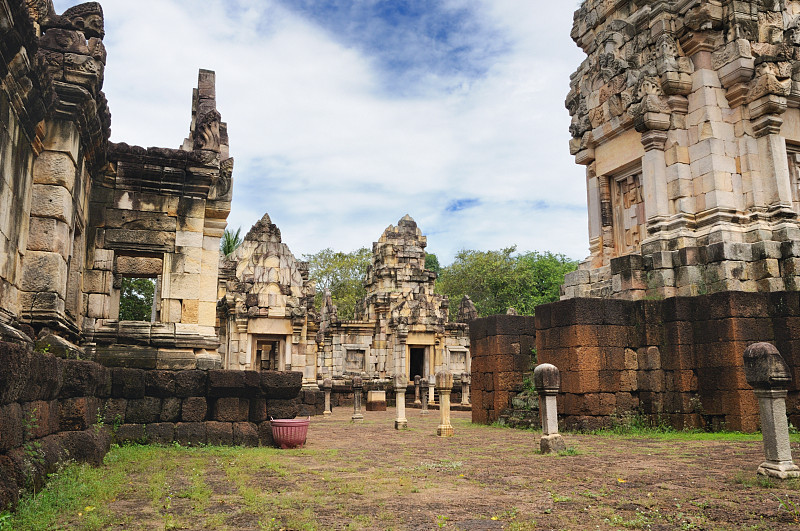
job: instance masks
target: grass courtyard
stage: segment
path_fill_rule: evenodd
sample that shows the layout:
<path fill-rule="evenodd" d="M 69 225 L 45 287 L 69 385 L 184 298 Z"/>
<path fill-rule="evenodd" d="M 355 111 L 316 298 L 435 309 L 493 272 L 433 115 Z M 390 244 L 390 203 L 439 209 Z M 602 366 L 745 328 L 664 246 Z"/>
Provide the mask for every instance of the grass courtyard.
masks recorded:
<path fill-rule="evenodd" d="M 79 529 L 227 529 L 318 530 L 337 529 L 454 529 L 471 530 L 498 529 L 797 529 L 800 524 L 800 482 L 759 479 L 754 472 L 764 455 L 759 435 L 694 433 L 564 434 L 569 450 L 561 455 L 538 454 L 538 432 L 470 424 L 469 413 L 453 412 L 454 438 L 437 438 L 438 411 L 422 417 L 418 409 L 407 409 L 409 430 L 393 430 L 394 411 L 365 413 L 366 420 L 358 425 L 350 422 L 351 411 L 341 407 L 330 418 L 312 417 L 306 448 L 295 450 L 264 448 L 114 446 L 101 468 L 71 465 L 53 477 L 46 491 L 26 496 L 15 515 L 0 515 L 0 530 Z M 800 458 L 800 437 L 792 435 L 794 459 Z"/>

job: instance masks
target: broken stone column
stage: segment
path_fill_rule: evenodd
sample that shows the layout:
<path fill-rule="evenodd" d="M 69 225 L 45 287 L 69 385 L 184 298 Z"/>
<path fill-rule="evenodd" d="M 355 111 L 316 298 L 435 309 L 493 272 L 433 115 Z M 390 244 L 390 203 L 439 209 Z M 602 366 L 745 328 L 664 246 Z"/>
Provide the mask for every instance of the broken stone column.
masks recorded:
<path fill-rule="evenodd" d="M 534 383 L 539 396 L 539 404 L 543 434 L 540 440 L 540 452 L 545 453 L 555 453 L 566 449 L 566 445 L 562 437 L 558 432 L 557 402 L 556 397 L 560 387 L 560 371 L 552 364 L 539 364 L 534 371 Z"/>
<path fill-rule="evenodd" d="M 437 428 L 437 435 L 440 437 L 450 437 L 454 435 L 454 429 L 450 422 L 450 398 L 453 382 L 453 375 L 448 371 L 442 371 L 436 374 L 436 384 L 439 394 L 440 420 L 440 424 Z"/>
<path fill-rule="evenodd" d="M 322 384 L 322 388 L 324 392 L 324 409 L 323 416 L 329 416 L 332 414 L 331 407 L 331 402 L 332 380 L 329 378 L 325 378 Z"/>
<path fill-rule="evenodd" d="M 421 405 L 420 394 L 420 386 L 421 378 L 418 374 L 414 377 L 415 393 L 415 399 L 414 404 L 415 406 L 420 405 Z"/>
<path fill-rule="evenodd" d="M 435 394 L 434 389 L 436 378 L 434 374 L 431 374 L 428 379 L 428 383 L 429 387 L 428 392 L 428 404 L 431 405 L 435 404 Z"/>
<path fill-rule="evenodd" d="M 353 395 L 354 413 L 351 418 L 352 421 L 357 422 L 363 421 L 364 417 L 361 410 L 362 393 L 363 385 L 362 378 L 359 376 L 353 376 Z"/>
<path fill-rule="evenodd" d="M 765 459 L 757 469 L 757 474 L 783 479 L 800 477 L 800 469 L 792 461 L 785 400 L 791 380 L 791 373 L 787 364 L 774 345 L 764 342 L 752 344 L 746 348 L 744 354 L 744 366 L 747 383 L 752 386 L 759 401 Z"/>
<path fill-rule="evenodd" d="M 428 379 L 421 379 L 421 391 L 422 395 L 421 400 L 421 404 L 422 408 L 421 413 L 423 415 L 429 415 L 428 404 Z"/>
<path fill-rule="evenodd" d="M 395 420 L 395 429 L 404 429 L 408 427 L 408 423 L 405 414 L 405 398 L 407 382 L 404 375 L 395 375 L 395 392 L 397 416 Z"/>
<path fill-rule="evenodd" d="M 461 401 L 461 405 L 466 406 L 470 406 L 469 398 L 471 378 L 471 374 L 464 372 L 461 376 L 462 394 Z"/>

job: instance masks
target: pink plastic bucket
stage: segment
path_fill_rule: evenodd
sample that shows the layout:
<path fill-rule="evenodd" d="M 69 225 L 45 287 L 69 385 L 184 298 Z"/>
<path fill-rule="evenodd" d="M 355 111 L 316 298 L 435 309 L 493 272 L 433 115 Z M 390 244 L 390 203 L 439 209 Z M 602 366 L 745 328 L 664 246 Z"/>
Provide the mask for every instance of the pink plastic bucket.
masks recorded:
<path fill-rule="evenodd" d="M 310 416 L 306 419 L 271 419 L 271 424 L 273 439 L 276 445 L 283 449 L 300 447 L 305 444 L 310 420 Z"/>

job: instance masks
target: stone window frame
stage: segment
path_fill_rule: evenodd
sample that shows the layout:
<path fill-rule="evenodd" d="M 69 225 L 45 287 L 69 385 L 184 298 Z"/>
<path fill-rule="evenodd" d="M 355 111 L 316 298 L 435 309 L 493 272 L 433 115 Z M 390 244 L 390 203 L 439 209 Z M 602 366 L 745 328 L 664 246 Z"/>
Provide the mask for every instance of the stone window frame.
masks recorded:
<path fill-rule="evenodd" d="M 349 351 L 361 351 L 364 353 L 363 364 L 360 373 L 365 373 L 369 365 L 370 351 L 369 345 L 357 343 L 355 344 L 342 344 L 343 353 L 342 364 L 342 370 L 344 374 L 353 373 L 353 371 L 347 369 L 347 356 Z"/>
<path fill-rule="evenodd" d="M 792 200 L 792 207 L 800 216 L 800 144 L 794 144 L 787 141 L 786 144 L 787 159 L 789 171 Z"/>
<path fill-rule="evenodd" d="M 469 348 L 462 346 L 445 346 L 446 359 L 447 365 L 448 370 L 452 371 L 454 376 L 460 379 L 461 375 L 461 372 L 455 373 L 453 370 L 451 362 L 451 354 L 454 352 L 464 352 L 464 368 L 462 372 L 470 372 L 470 359 L 469 357 L 470 353 Z"/>
<path fill-rule="evenodd" d="M 624 256 L 635 252 L 640 245 L 646 234 L 640 234 L 639 243 L 633 247 L 628 247 L 625 241 L 624 226 L 622 219 L 618 219 L 620 210 L 618 209 L 619 205 L 615 202 L 615 198 L 621 195 L 619 191 L 620 183 L 632 176 L 638 176 L 638 187 L 643 195 L 642 185 L 643 171 L 641 158 L 611 172 L 605 176 L 609 186 L 609 193 L 611 230 L 613 241 L 614 256 Z M 646 220 L 642 220 L 643 222 L 639 225 L 646 229 Z M 645 202 L 642 196 L 640 203 Z"/>

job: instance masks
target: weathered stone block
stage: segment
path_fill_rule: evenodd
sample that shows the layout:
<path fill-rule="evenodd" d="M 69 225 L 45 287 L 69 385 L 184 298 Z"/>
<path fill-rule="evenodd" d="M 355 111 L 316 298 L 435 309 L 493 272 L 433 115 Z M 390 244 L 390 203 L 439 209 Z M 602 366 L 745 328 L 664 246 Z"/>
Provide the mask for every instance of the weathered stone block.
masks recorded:
<path fill-rule="evenodd" d="M 71 247 L 70 232 L 70 228 L 68 224 L 53 218 L 31 217 L 30 222 L 30 229 L 27 248 L 30 250 L 56 253 L 62 256 L 65 260 L 68 258 Z"/>
<path fill-rule="evenodd" d="M 176 396 L 184 398 L 187 397 L 199 397 L 206 395 L 207 377 L 207 372 L 200 370 L 183 370 L 175 373 Z"/>
<path fill-rule="evenodd" d="M 0 406 L 0 452 L 6 452 L 11 449 L 23 445 L 23 426 L 22 422 L 23 418 L 22 409 L 18 403 L 12 403 L 4 406 Z"/>
<path fill-rule="evenodd" d="M 302 386 L 302 373 L 298 372 L 282 371 L 264 371 L 260 373 L 260 385 L 265 397 L 269 399 L 291 399 L 297 397 Z"/>
<path fill-rule="evenodd" d="M 181 420 L 181 399 L 176 397 L 170 397 L 162 399 L 160 418 L 160 422 L 176 422 Z"/>
<path fill-rule="evenodd" d="M 130 423 L 147 424 L 156 422 L 160 419 L 161 411 L 161 399 L 153 397 L 144 397 L 146 398 L 132 399 L 128 399 L 125 420 Z"/>
<path fill-rule="evenodd" d="M 262 398 L 255 398 L 249 400 L 249 406 L 250 408 L 248 420 L 251 422 L 259 423 L 268 420 L 267 412 L 266 407 L 266 399 Z"/>
<path fill-rule="evenodd" d="M 132 399 L 145 397 L 145 380 L 144 378 L 145 372 L 140 369 L 118 367 L 111 368 L 112 384 L 112 397 L 122 397 Z"/>
<path fill-rule="evenodd" d="M 206 422 L 181 422 L 176 424 L 175 429 L 175 440 L 180 444 L 185 446 L 202 445 L 207 443 L 207 437 Z"/>
<path fill-rule="evenodd" d="M 175 425 L 171 422 L 162 422 L 158 423 L 146 424 L 145 430 L 149 444 L 171 444 L 175 438 Z"/>
<path fill-rule="evenodd" d="M 189 397 L 182 400 L 181 413 L 181 417 L 184 422 L 201 422 L 206 419 L 208 406 L 205 397 Z"/>
<path fill-rule="evenodd" d="M 259 444 L 259 434 L 257 425 L 252 422 L 237 422 L 233 424 L 233 444 L 235 445 L 249 447 L 257 447 Z"/>
<path fill-rule="evenodd" d="M 35 292 L 52 292 L 57 294 L 62 300 L 65 296 L 66 290 L 67 264 L 63 256 L 59 254 L 45 251 L 28 251 L 23 264 L 23 271 L 21 287 L 24 291 Z"/>
<path fill-rule="evenodd" d="M 299 400 L 297 399 L 290 400 L 282 399 L 268 399 L 266 405 L 267 411 L 267 415 L 272 418 L 278 419 L 295 418 L 299 411 Z"/>
<path fill-rule="evenodd" d="M 72 197 L 69 191 L 62 186 L 58 186 L 38 184 L 34 184 L 31 211 L 32 216 L 56 219 L 68 224 L 72 222 L 73 205 L 72 204 Z"/>
<path fill-rule="evenodd" d="M 176 395 L 176 390 L 175 373 L 171 371 L 157 370 L 145 371 L 145 392 L 147 396 L 166 398 Z"/>
<path fill-rule="evenodd" d="M 213 418 L 218 421 L 229 422 L 234 422 L 247 421 L 249 414 L 249 400 L 233 397 L 223 397 L 216 400 L 213 407 Z"/>
<path fill-rule="evenodd" d="M 230 422 L 225 422 L 209 421 L 205 423 L 206 426 L 207 444 L 212 445 L 229 445 L 233 444 L 233 424 Z"/>

